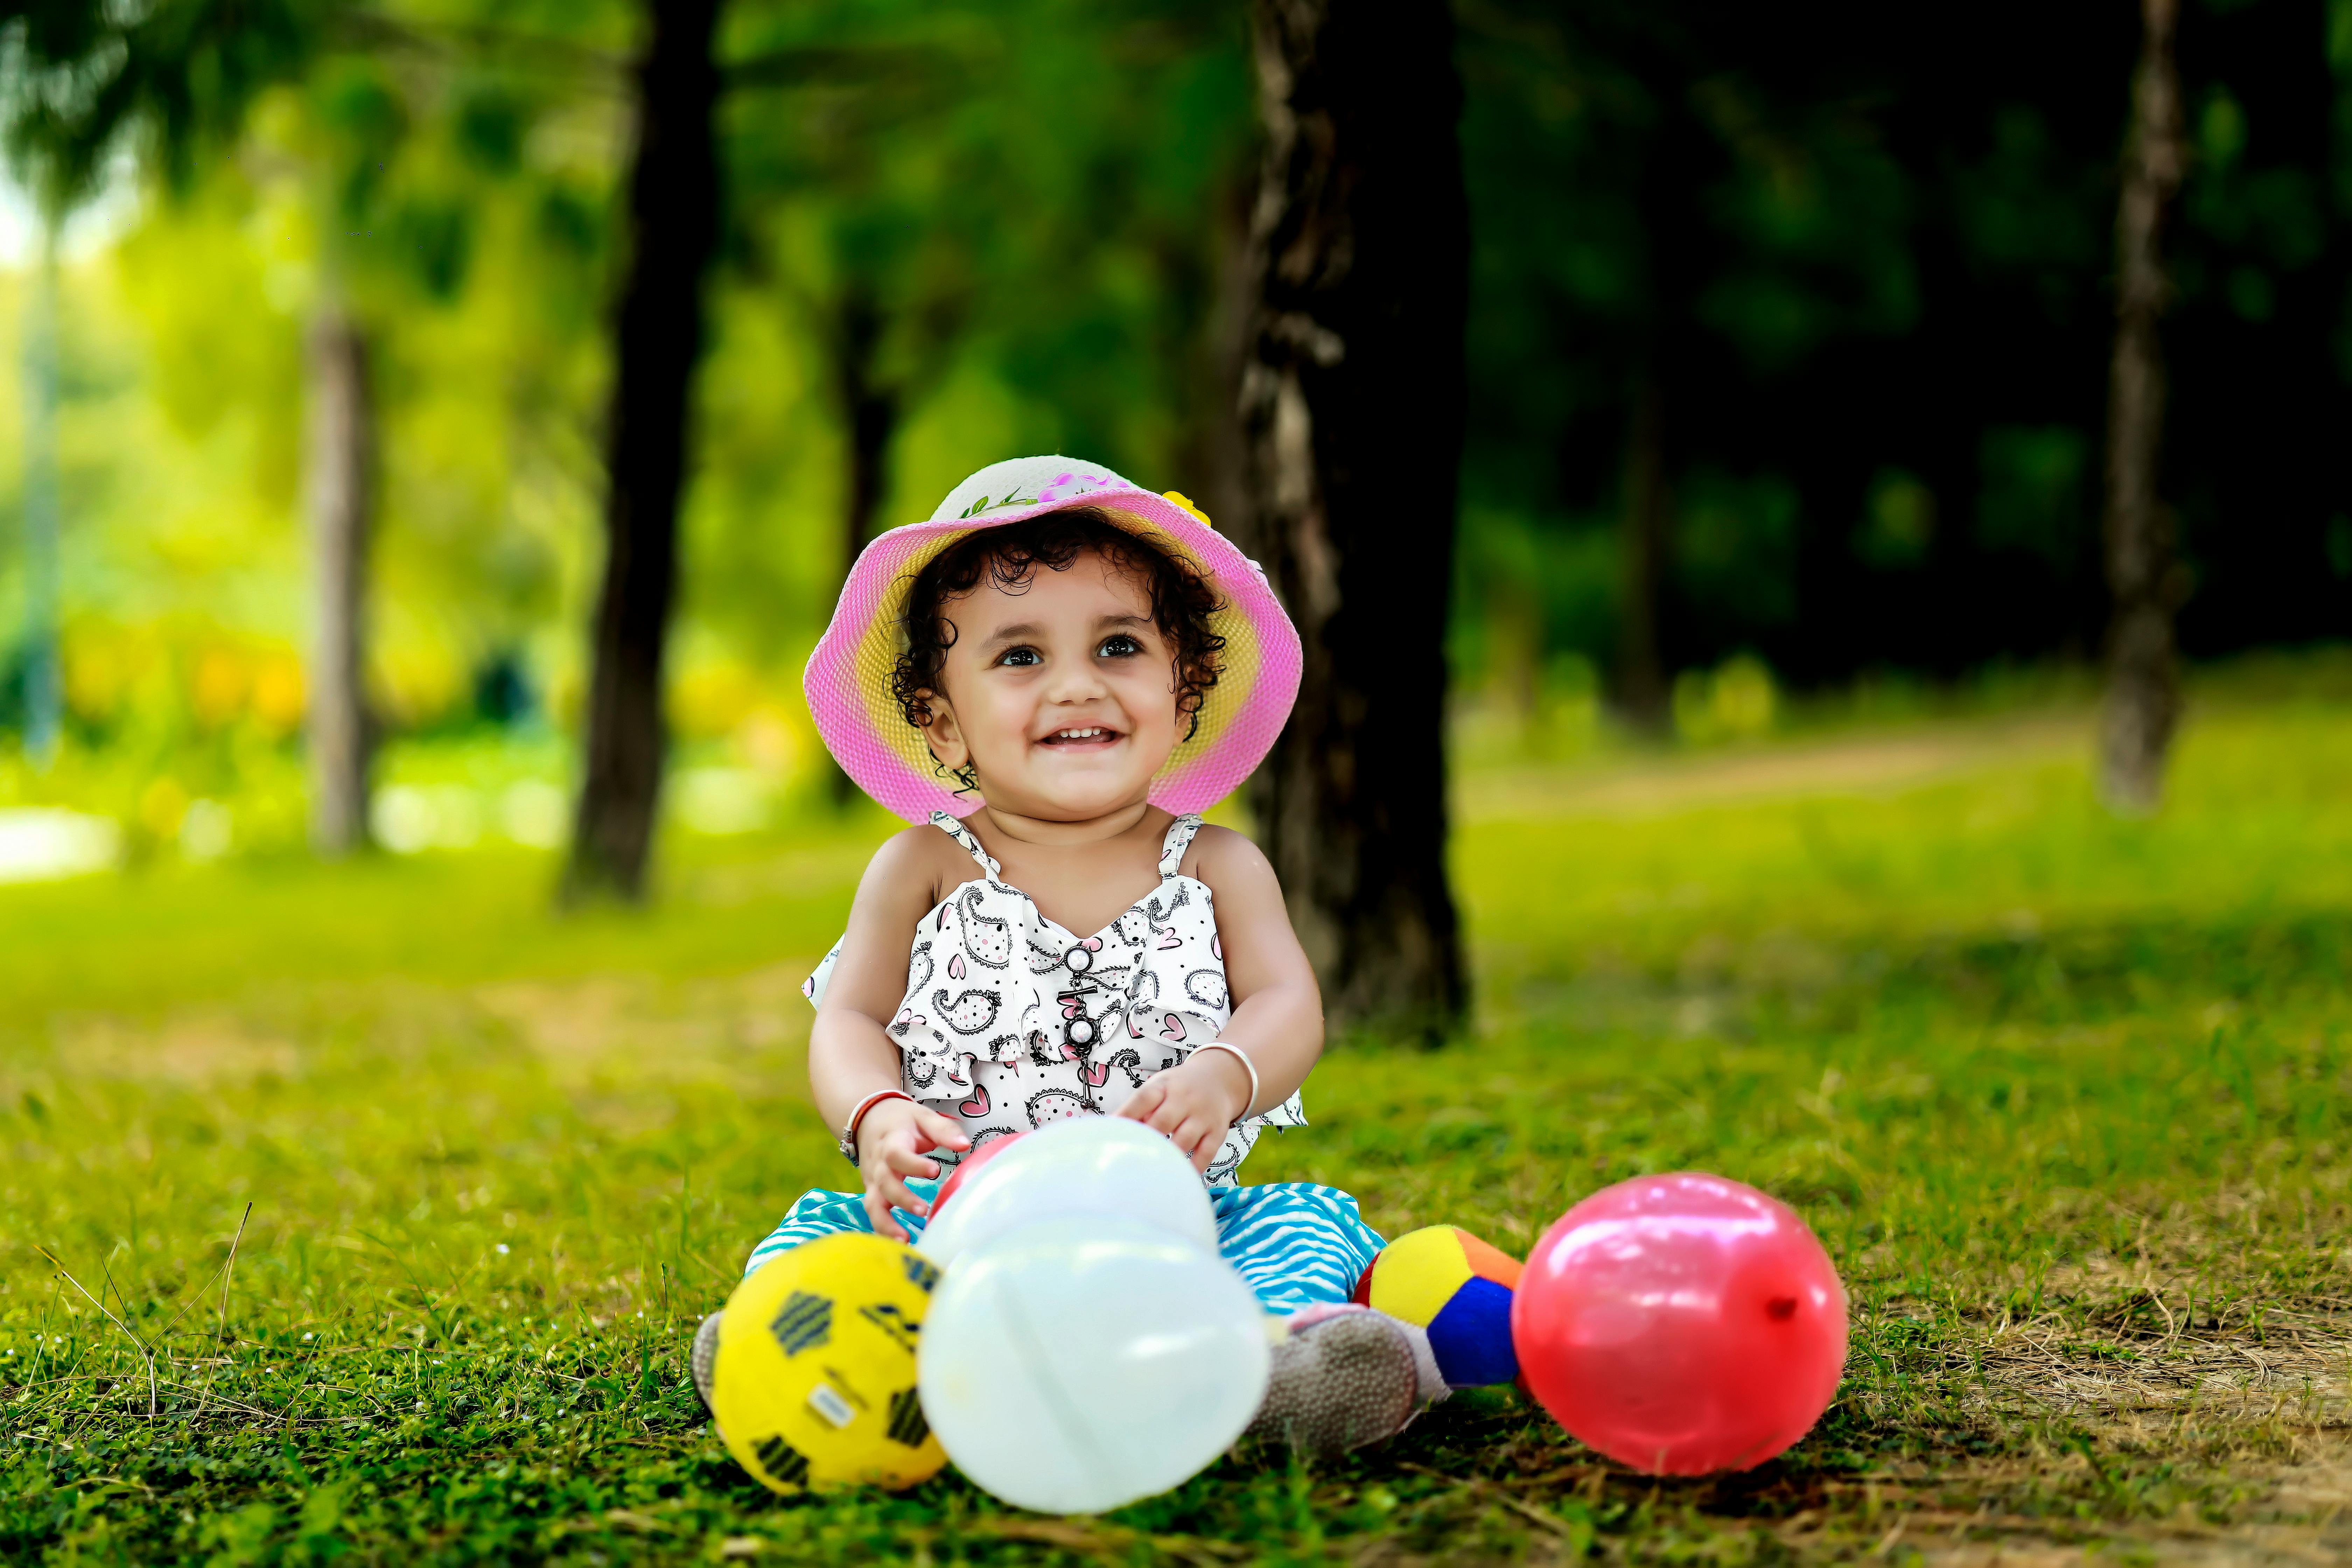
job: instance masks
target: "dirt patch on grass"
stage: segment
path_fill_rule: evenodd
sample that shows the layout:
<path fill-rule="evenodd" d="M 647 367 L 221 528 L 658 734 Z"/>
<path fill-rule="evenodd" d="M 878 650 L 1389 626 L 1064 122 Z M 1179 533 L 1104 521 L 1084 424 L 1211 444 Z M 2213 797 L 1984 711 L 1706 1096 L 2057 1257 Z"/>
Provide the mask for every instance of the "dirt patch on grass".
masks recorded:
<path fill-rule="evenodd" d="M 547 981 L 510 981 L 460 990 L 390 982 L 256 997 L 245 1005 L 190 1008 L 148 1017 L 100 1014 L 58 1016 L 50 1026 L 50 1068 L 58 1078 L 205 1086 L 295 1077 L 322 1051 L 360 1050 L 405 1058 L 437 1050 L 528 1049 L 567 1084 L 593 1079 L 655 1083 L 724 1079 L 747 1071 L 771 1080 L 782 1064 L 794 1086 L 813 1013 L 798 989 L 814 961 L 794 959 L 737 975 L 674 981 L 626 974 Z"/>
<path fill-rule="evenodd" d="M 2265 1307 L 2237 1318 L 2200 1319 L 2183 1291 L 2148 1289 L 2091 1308 L 1995 1328 L 1974 1351 L 1981 1373 L 1959 1403 L 1976 1417 L 2026 1441 L 2018 1456 L 1942 1465 L 1900 1479 L 1911 1498 L 1874 1550 L 1898 1562 L 1908 1549 L 1934 1564 L 2074 1564 L 2088 1557 L 2173 1563 L 2337 1563 L 2352 1561 L 2352 1350 L 2347 1319 L 2326 1300 Z M 2143 1329 L 2147 1316 L 2170 1325 L 2159 1334 Z"/>
<path fill-rule="evenodd" d="M 2116 1561 L 2186 1564 L 2339 1564 L 2352 1560 L 2352 1434 L 2337 1432 L 2315 1436 L 2303 1458 L 2273 1464 L 2242 1464 L 2188 1482 L 2176 1500 L 2155 1516 L 2116 1521 L 2069 1519 L 2060 1502 L 2065 1491 L 2095 1492 L 2101 1484 L 2080 1456 L 2048 1456 L 2033 1465 L 1972 1473 L 1969 1467 L 1954 1467 L 1935 1479 L 1935 1498 L 1902 1511 L 1871 1550 L 1895 1562 L 1910 1558 L 1952 1568 L 2036 1568 Z M 1981 1500 L 1968 1507 L 1968 1491 L 1981 1488 Z"/>
<path fill-rule="evenodd" d="M 747 1070 L 772 1079 L 782 1058 L 795 1057 L 805 1045 L 812 1011 L 799 990 L 814 961 L 795 959 L 731 976 L 668 983 L 646 976 L 604 975 L 568 981 L 509 982 L 476 988 L 472 999 L 547 1061 L 562 1079 L 599 1077 L 664 1080 L 728 1078 Z"/>
<path fill-rule="evenodd" d="M 677 872 L 678 897 L 704 908 L 725 909 L 777 899 L 799 899 L 853 890 L 874 852 L 872 843 L 855 842 L 751 861 L 690 868 Z"/>
<path fill-rule="evenodd" d="M 250 1080 L 267 1072 L 287 1077 L 295 1071 L 300 1055 L 296 1042 L 284 1032 L 231 1011 L 199 1011 L 171 1016 L 154 1022 L 100 1016 L 61 1019 L 53 1032 L 57 1063 L 69 1076 L 131 1080 L 156 1079 L 197 1085 L 225 1079 Z"/>
<path fill-rule="evenodd" d="M 2284 1419 L 2305 1424 L 2352 1415 L 2352 1327 L 2343 1315 L 2322 1309 L 2269 1305 L 2238 1331 L 2200 1331 L 2189 1303 L 2150 1290 L 2142 1300 L 2170 1316 L 2170 1329 L 2159 1337 L 2141 1336 L 2137 1303 L 2126 1301 L 2091 1316 L 2093 1325 L 2112 1325 L 2116 1339 L 2056 1318 L 1996 1329 L 1980 1346 L 1981 1396 L 1987 1406 L 2012 1413 L 2061 1414 L 2134 1426 L 2179 1428 L 2182 1424 L 2258 1425 Z"/>

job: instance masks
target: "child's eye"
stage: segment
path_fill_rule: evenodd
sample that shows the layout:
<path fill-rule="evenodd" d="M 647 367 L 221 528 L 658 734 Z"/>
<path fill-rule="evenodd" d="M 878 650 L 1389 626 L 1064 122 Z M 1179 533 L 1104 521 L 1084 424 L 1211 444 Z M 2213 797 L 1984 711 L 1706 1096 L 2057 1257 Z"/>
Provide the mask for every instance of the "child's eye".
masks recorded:
<path fill-rule="evenodd" d="M 1015 647 L 1005 651 L 998 659 L 999 665 L 1020 668 L 1033 667 L 1042 662 L 1042 656 L 1034 648 L 1027 647 Z"/>
<path fill-rule="evenodd" d="M 1142 652 L 1140 644 L 1133 637 L 1123 633 L 1106 639 L 1098 650 L 1098 657 L 1112 658 L 1132 657 Z"/>

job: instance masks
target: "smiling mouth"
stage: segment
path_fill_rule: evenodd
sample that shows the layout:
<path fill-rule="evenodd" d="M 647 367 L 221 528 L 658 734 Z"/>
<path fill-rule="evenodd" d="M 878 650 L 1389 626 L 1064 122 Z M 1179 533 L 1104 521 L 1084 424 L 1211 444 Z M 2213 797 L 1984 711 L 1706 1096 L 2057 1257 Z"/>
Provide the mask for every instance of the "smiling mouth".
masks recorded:
<path fill-rule="evenodd" d="M 1104 726 L 1066 728 L 1044 737 L 1040 744 L 1058 746 L 1068 746 L 1108 743 L 1120 738 L 1118 732 Z"/>

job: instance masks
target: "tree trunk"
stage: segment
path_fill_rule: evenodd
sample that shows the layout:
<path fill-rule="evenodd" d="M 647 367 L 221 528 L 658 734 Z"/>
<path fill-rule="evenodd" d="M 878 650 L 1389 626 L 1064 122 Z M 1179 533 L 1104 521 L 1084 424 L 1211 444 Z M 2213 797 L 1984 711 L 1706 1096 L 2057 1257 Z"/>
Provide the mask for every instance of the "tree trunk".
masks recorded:
<path fill-rule="evenodd" d="M 2165 762 L 2181 707 L 2173 616 L 2180 595 L 2170 518 L 2158 495 L 2167 381 L 2158 326 L 2171 297 L 2162 249 L 2166 216 L 2183 179 L 2184 154 L 2179 85 L 2172 49 L 2178 0 L 2142 0 L 2143 42 L 2136 76 L 2116 222 L 2117 299 L 2107 442 L 2105 532 L 2107 576 L 2113 602 L 2101 751 L 2102 790 L 2113 809 L 2135 815 L 2153 810 L 2160 798 Z"/>
<path fill-rule="evenodd" d="M 308 685 L 308 749 L 312 844 L 320 854 L 341 857 L 367 843 L 372 729 L 364 691 L 364 624 L 366 566 L 374 501 L 374 421 L 367 342 L 357 323 L 340 305 L 328 304 L 312 320 L 307 343 L 309 398 L 307 501 L 313 553 L 315 638 Z"/>
<path fill-rule="evenodd" d="M 1634 377 L 1628 421 L 1623 486 L 1622 587 L 1618 700 L 1624 718 L 1639 731 L 1661 737 L 1670 730 L 1671 710 L 1663 649 L 1662 610 L 1670 544 L 1671 515 L 1664 440 L 1664 395 L 1654 370 L 1644 366 Z"/>
<path fill-rule="evenodd" d="M 718 185 L 712 120 L 719 82 L 711 47 L 719 0 L 646 0 L 648 43 L 636 68 L 638 129 L 627 198 L 626 271 L 618 306 L 615 376 L 607 426 L 606 558 L 594 625 L 582 788 L 565 889 L 571 899 L 609 894 L 634 901 L 643 897 L 665 747 L 662 706 L 666 642 L 677 574 L 677 521 L 684 476 L 692 377 L 703 344 L 702 280 L 718 237 Z"/>
<path fill-rule="evenodd" d="M 1674 395 L 1708 374 L 1696 368 L 1698 308 L 1706 282 L 1706 258 L 1720 250 L 1719 239 L 1705 218 L 1706 196 L 1723 176 L 1715 135 L 1701 121 L 1688 97 L 1696 69 L 1679 24 L 1664 15 L 1643 21 L 1627 40 L 1627 58 L 1657 107 L 1655 121 L 1631 148 L 1643 281 L 1641 295 L 1623 314 L 1626 396 L 1620 523 L 1620 636 L 1613 685 L 1618 714 L 1635 731 L 1658 740 L 1671 735 L 1673 658 L 1669 610 L 1674 586 Z"/>
<path fill-rule="evenodd" d="M 1196 393 L 1204 415 L 1183 446 L 1190 464 L 1182 477 L 1197 486 L 1212 519 L 1234 519 L 1245 525 L 1251 510 L 1251 455 L 1241 422 L 1229 415 L 1238 405 L 1250 355 L 1248 332 L 1256 307 L 1258 263 L 1253 253 L 1252 232 L 1258 180 L 1255 169 L 1237 166 L 1219 199 L 1219 233 L 1212 303 L 1204 327 L 1203 374 Z"/>
<path fill-rule="evenodd" d="M 900 404 L 897 389 L 883 383 L 877 372 L 884 320 L 879 304 L 869 288 L 855 282 L 845 298 L 832 334 L 833 377 L 847 435 L 847 463 L 843 563 L 845 579 L 872 535 L 882 496 L 888 447 L 898 422 Z M 859 792 L 845 772 L 834 768 L 831 793 L 836 806 L 845 806 Z"/>
<path fill-rule="evenodd" d="M 1255 0 L 1255 42 L 1267 142 L 1251 239 L 1255 293 L 1240 396 L 1251 493 L 1234 530 L 1285 600 L 1305 642 L 1305 676 L 1290 725 L 1250 786 L 1258 826 L 1335 1021 L 1436 1038 L 1460 1019 L 1467 989 L 1445 865 L 1444 646 L 1463 426 L 1468 225 L 1456 127 L 1461 100 L 1445 0 Z"/>
<path fill-rule="evenodd" d="M 23 741 L 25 753 L 37 770 L 46 771 L 54 759 L 60 740 L 62 710 L 59 647 L 59 496 L 57 428 L 58 289 L 55 220 L 43 224 L 42 247 L 24 321 L 24 451 L 23 505 L 26 562 Z"/>

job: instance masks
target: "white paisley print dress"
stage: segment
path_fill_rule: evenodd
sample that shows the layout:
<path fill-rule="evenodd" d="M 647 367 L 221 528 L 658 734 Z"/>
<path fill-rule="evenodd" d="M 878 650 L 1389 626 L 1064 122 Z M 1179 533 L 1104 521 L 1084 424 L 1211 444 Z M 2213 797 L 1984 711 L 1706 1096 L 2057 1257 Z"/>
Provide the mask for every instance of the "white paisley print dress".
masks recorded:
<path fill-rule="evenodd" d="M 962 823 L 942 811 L 929 819 L 971 853 L 984 874 L 952 889 L 919 923 L 910 954 L 908 990 L 888 1032 L 903 1050 L 903 1087 L 925 1107 L 960 1121 L 974 1147 L 1065 1118 L 1114 1112 L 1151 1076 L 1181 1062 L 1223 1030 L 1232 1011 L 1210 888 L 1179 871 L 1184 853 L 1202 823 L 1198 815 L 1177 817 L 1164 839 L 1158 888 L 1100 931 L 1081 939 L 1045 916 L 1029 896 L 1002 881 L 1000 867 Z M 1280 1105 L 1232 1127 L 1204 1175 L 1212 1187 L 1228 1185 L 1264 1127 L 1307 1124 L 1297 1093 Z M 820 1004 L 840 952 L 838 942 L 802 988 L 811 1004 Z M 942 1166 L 958 1161 L 950 1151 L 932 1152 Z"/>

